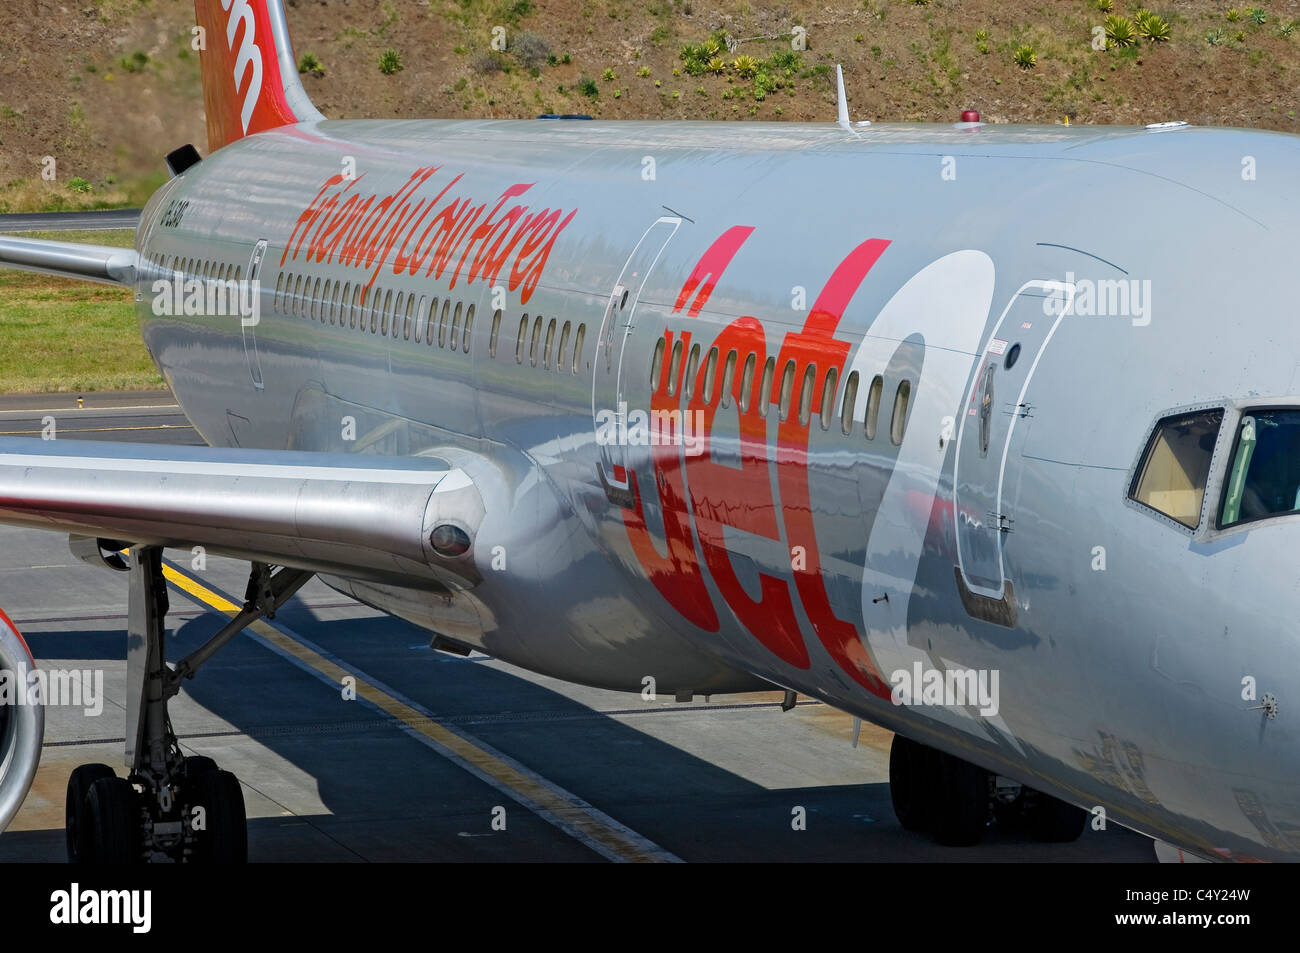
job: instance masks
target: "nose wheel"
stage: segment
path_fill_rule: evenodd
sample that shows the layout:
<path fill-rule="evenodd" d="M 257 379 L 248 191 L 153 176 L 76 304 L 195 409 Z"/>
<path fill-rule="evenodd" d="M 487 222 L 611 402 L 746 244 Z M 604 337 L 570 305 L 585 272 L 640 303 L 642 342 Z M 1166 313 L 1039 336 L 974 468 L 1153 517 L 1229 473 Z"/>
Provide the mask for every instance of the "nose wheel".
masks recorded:
<path fill-rule="evenodd" d="M 981 841 L 991 819 L 1012 827 L 1025 826 L 1035 840 L 1064 844 L 1078 839 L 1086 825 L 1087 813 L 1078 807 L 999 776 L 963 760 L 895 734 L 890 751 L 890 792 L 894 811 L 905 830 L 929 833 L 938 843 L 951 846 L 971 846 Z"/>

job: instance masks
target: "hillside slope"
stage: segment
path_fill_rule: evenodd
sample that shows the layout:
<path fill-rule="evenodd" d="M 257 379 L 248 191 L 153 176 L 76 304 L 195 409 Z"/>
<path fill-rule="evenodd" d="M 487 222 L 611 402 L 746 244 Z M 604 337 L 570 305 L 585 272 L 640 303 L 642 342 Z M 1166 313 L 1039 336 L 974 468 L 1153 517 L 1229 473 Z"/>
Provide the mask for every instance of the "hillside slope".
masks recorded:
<path fill-rule="evenodd" d="M 1169 40 L 1096 51 L 1092 31 L 1105 22 L 1107 0 L 871 0 L 848 4 L 702 0 L 289 0 L 288 16 L 298 56 L 314 58 L 303 82 L 322 111 L 330 117 L 531 117 L 543 112 L 583 112 L 602 118 L 833 120 L 833 65 L 843 63 L 853 119 L 952 121 L 964 106 L 979 108 L 987 121 L 1009 122 L 1140 123 L 1169 119 L 1295 131 L 1300 68 L 1300 2 L 1279 0 L 1234 9 L 1213 0 L 1187 0 L 1155 10 L 1170 22 Z M 141 202 L 164 176 L 162 154 L 187 140 L 206 150 L 196 56 L 190 49 L 193 9 L 188 0 L 35 0 L 0 7 L 0 212 Z M 682 56 L 684 46 L 703 44 L 714 33 L 738 40 L 735 48 Z M 807 51 L 790 54 L 792 30 L 806 30 Z M 493 27 L 504 27 L 508 53 L 492 51 Z M 46 155 L 56 158 L 56 181 L 40 177 Z M 1135 15 L 1137 4 L 1113 0 L 1114 14 Z M 1015 52 L 1031 49 L 1033 66 L 1017 65 Z M 390 73 L 379 68 L 386 50 Z"/>

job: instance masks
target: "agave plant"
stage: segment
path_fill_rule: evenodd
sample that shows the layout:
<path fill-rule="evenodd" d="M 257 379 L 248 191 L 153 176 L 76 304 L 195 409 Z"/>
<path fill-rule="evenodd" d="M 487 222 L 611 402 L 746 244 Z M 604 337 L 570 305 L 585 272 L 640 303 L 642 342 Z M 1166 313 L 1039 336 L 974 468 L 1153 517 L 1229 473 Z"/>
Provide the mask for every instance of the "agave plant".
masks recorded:
<path fill-rule="evenodd" d="M 1105 21 L 1105 28 L 1108 47 L 1116 47 L 1123 48 L 1135 46 L 1138 41 L 1138 35 L 1133 23 L 1129 18 L 1119 15 L 1108 15 Z"/>
<path fill-rule="evenodd" d="M 1023 69 L 1027 70 L 1036 66 L 1036 53 L 1031 45 L 1024 44 L 1017 47 L 1013 55 L 1016 65 Z"/>
<path fill-rule="evenodd" d="M 1290 21 L 1290 22 L 1280 25 L 1278 29 L 1279 35 L 1283 37 L 1290 37 L 1300 25 L 1300 21 Z"/>
<path fill-rule="evenodd" d="M 741 77 L 748 78 L 753 76 L 757 73 L 758 67 L 758 62 L 754 57 L 746 55 L 742 55 L 735 58 L 732 64 L 733 68 Z"/>
<path fill-rule="evenodd" d="M 708 62 L 707 67 L 709 71 L 715 74 L 721 74 L 725 72 L 727 68 L 727 63 L 721 56 L 714 56 Z"/>
<path fill-rule="evenodd" d="M 1169 23 L 1161 17 L 1146 9 L 1140 9 L 1134 17 L 1137 34 L 1153 43 L 1166 42 L 1170 39 L 1171 32 Z"/>
<path fill-rule="evenodd" d="M 1261 8 L 1256 7 L 1248 9 L 1247 14 L 1252 21 L 1257 25 L 1262 25 L 1267 22 L 1267 13 Z"/>
<path fill-rule="evenodd" d="M 1110 13 L 1113 9 L 1113 0 L 1096 0 L 1096 5 L 1098 10 L 1103 13 Z"/>

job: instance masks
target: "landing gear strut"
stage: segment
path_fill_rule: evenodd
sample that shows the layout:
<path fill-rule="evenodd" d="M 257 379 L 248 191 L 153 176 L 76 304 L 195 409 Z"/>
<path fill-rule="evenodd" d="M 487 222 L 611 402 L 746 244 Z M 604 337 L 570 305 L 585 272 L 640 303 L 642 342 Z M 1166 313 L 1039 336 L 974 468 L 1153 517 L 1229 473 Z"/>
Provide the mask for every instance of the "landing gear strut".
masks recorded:
<path fill-rule="evenodd" d="M 997 775 L 963 760 L 895 734 L 890 751 L 890 792 L 895 813 L 905 830 L 930 833 L 938 843 L 951 846 L 970 846 L 980 842 L 991 820 L 1010 825 L 1026 824 L 1033 838 L 1047 842 L 1070 842 L 1081 836 L 1086 820 L 1086 811 Z"/>
<path fill-rule="evenodd" d="M 65 803 L 67 851 L 70 862 L 125 864 L 143 862 L 241 863 L 247 860 L 247 835 L 244 802 L 238 780 L 207 757 L 182 755 L 167 712 L 168 702 L 214 653 L 256 619 L 271 617 L 313 574 L 253 563 L 244 609 L 205 644 L 172 667 L 165 662 L 165 619 L 169 606 L 159 547 L 137 547 L 131 551 L 127 671 L 127 721 L 125 762 L 129 773 L 125 780 L 104 764 L 78 766 L 69 779 Z"/>

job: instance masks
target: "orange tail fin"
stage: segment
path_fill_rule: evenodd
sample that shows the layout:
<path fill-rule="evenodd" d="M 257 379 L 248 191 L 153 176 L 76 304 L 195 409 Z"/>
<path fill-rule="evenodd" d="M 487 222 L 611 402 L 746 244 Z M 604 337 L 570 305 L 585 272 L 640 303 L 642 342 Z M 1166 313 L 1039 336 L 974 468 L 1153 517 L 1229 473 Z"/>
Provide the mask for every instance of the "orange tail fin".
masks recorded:
<path fill-rule="evenodd" d="M 281 0 L 194 0 L 201 40 L 200 61 L 209 146 L 212 151 L 248 135 L 287 125 L 324 118 L 311 103 L 299 79 Z"/>

